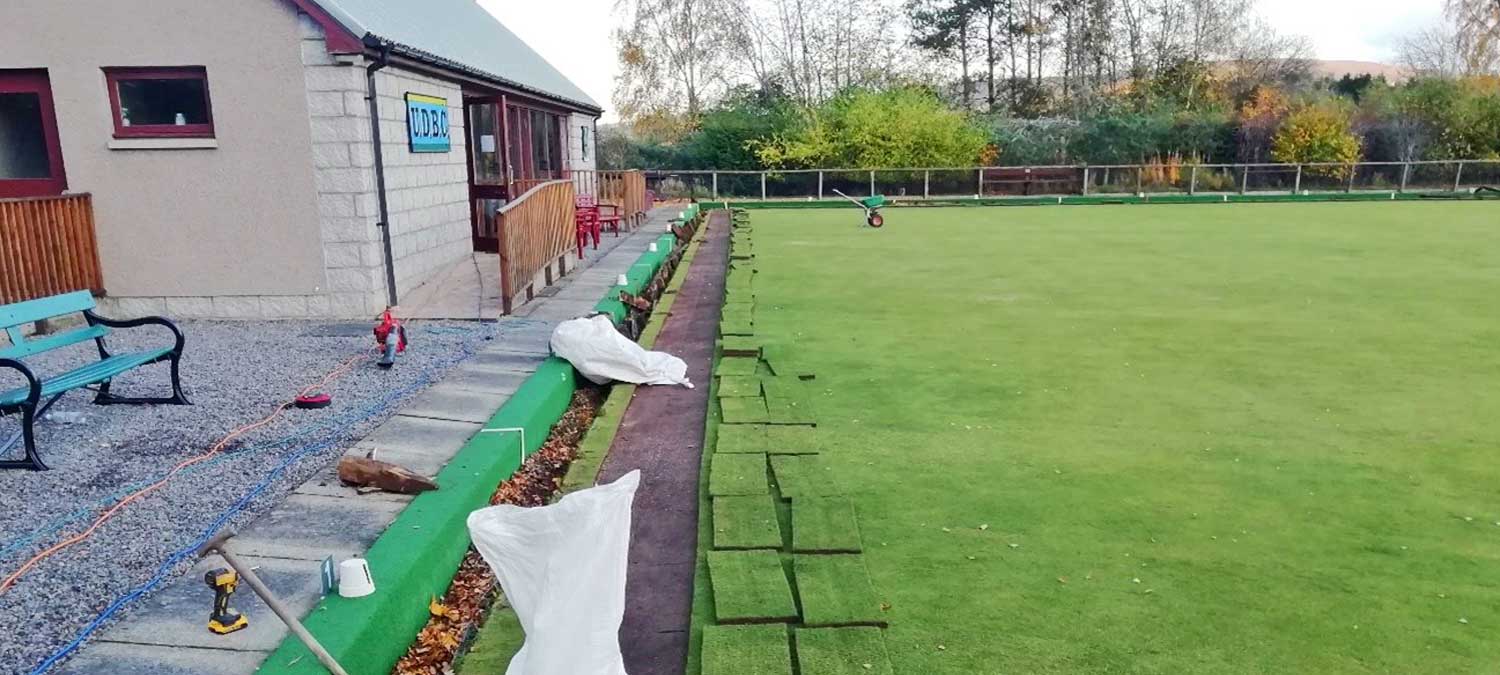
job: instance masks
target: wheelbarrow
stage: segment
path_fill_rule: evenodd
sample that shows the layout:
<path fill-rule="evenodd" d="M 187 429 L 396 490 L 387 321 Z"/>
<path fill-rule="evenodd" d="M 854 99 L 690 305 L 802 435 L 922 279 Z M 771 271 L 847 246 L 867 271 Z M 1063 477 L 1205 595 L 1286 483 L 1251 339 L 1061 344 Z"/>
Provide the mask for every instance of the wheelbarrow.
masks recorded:
<path fill-rule="evenodd" d="M 879 228 L 883 226 L 883 217 L 878 210 L 888 202 L 883 195 L 874 195 L 861 199 L 856 199 L 834 189 L 834 193 L 854 204 L 865 211 L 867 225 L 873 228 Z"/>

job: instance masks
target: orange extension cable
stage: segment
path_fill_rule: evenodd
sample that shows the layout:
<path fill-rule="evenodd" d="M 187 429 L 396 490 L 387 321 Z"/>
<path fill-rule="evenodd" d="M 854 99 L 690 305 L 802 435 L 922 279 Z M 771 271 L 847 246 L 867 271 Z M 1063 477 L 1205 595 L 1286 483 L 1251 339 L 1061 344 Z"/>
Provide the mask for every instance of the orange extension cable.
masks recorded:
<path fill-rule="evenodd" d="M 0 594 L 4 594 L 27 572 L 48 557 L 90 538 L 101 526 L 129 504 L 164 486 L 183 469 L 211 458 L 223 450 L 230 442 L 246 433 L 267 425 L 276 420 L 293 403 L 289 401 L 278 405 L 270 414 L 258 421 L 236 428 L 213 445 L 207 452 L 180 462 L 162 479 L 124 497 L 121 501 L 104 512 L 85 530 L 38 553 L 0 583 Z M 362 359 L 370 358 L 371 354 L 362 353 L 348 359 L 317 382 L 302 389 L 297 396 L 303 396 L 328 386 L 331 382 L 349 372 Z"/>

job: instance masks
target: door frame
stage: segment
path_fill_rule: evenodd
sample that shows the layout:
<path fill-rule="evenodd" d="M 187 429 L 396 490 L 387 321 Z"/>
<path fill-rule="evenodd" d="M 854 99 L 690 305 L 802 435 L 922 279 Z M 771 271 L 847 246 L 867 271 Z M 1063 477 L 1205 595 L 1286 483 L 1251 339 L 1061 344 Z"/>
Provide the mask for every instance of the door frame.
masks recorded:
<path fill-rule="evenodd" d="M 36 93 L 39 98 L 44 140 L 48 156 L 50 177 L 38 179 L 0 179 L 0 198 L 50 196 L 60 195 L 67 190 L 67 182 L 49 75 L 46 69 L 0 69 L 0 93 Z"/>
<path fill-rule="evenodd" d="M 480 205 L 482 200 L 507 200 L 512 197 L 509 187 L 512 172 L 509 155 L 509 141 L 506 128 L 506 97 L 502 95 L 492 96 L 467 96 L 463 98 L 465 130 L 474 130 L 472 115 L 475 105 L 490 105 L 496 110 L 494 123 L 499 131 L 499 146 L 497 154 L 500 158 L 501 184 L 476 183 L 474 139 L 470 138 L 465 149 L 471 214 L 471 237 L 474 251 L 499 253 L 499 236 L 481 236 L 481 221 L 484 215 Z"/>

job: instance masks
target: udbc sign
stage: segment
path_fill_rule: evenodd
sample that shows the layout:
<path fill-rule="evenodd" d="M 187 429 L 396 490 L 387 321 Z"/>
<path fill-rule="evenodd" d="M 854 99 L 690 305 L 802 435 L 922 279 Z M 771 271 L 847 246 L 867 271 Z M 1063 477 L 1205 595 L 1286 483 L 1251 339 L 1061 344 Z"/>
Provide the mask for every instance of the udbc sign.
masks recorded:
<path fill-rule="evenodd" d="M 406 101 L 410 151 L 415 153 L 432 152 L 449 152 L 451 147 L 450 138 L 447 100 L 443 98 L 407 93 L 405 97 Z"/>

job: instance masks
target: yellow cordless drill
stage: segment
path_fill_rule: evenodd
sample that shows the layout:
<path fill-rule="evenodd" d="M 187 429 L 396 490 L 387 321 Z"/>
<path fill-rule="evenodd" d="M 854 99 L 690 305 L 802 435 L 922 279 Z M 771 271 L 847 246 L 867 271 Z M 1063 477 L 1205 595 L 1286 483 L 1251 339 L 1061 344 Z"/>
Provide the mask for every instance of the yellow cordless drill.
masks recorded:
<path fill-rule="evenodd" d="M 227 568 L 216 568 L 205 573 L 205 582 L 215 593 L 213 610 L 208 623 L 208 628 L 211 632 L 222 635 L 231 633 L 248 627 L 248 620 L 229 606 L 229 602 L 239 582 L 239 576 L 234 570 Z"/>

